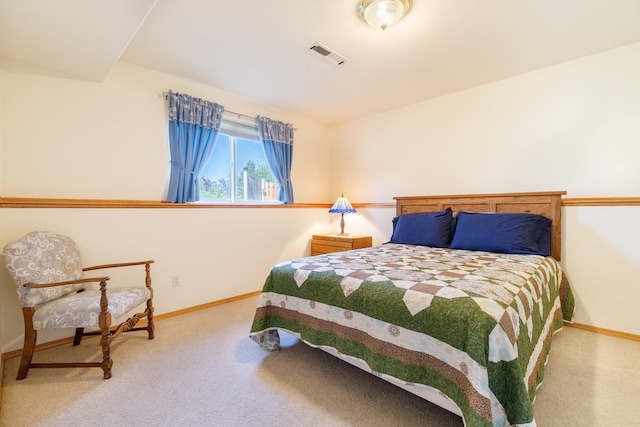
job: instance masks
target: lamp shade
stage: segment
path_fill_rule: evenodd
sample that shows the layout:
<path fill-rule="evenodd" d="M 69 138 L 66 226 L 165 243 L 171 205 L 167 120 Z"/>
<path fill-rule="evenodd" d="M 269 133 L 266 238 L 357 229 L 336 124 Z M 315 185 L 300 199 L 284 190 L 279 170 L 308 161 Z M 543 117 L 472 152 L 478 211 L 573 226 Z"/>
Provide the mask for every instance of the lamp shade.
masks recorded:
<path fill-rule="evenodd" d="M 341 195 L 329 210 L 329 213 L 338 213 L 342 214 L 347 213 L 355 213 L 356 211 L 344 195 Z"/>

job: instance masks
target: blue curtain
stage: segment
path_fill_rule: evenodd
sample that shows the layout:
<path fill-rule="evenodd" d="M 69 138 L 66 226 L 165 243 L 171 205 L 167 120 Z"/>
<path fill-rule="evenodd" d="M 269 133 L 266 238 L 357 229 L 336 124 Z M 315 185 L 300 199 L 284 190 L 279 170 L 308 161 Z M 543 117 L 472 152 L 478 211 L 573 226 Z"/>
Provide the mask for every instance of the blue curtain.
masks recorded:
<path fill-rule="evenodd" d="M 171 169 L 167 200 L 176 203 L 193 202 L 199 200 L 199 192 L 198 177 L 212 154 L 221 123 L 224 107 L 215 103 L 192 97 L 184 94 L 174 93 L 170 91 L 167 96 L 168 101 L 169 131 L 169 138 L 171 161 Z"/>
<path fill-rule="evenodd" d="M 291 179 L 292 152 L 293 150 L 293 129 L 292 125 L 258 116 L 257 121 L 258 128 L 267 161 L 278 185 L 278 200 L 285 204 L 294 204 L 293 190 Z"/>

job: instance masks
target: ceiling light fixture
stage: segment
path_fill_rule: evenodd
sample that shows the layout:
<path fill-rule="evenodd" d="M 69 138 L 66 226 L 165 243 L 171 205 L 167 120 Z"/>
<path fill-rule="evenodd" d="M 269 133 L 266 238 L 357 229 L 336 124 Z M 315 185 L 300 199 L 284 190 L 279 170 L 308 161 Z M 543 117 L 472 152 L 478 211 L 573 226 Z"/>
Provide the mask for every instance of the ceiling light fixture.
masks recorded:
<path fill-rule="evenodd" d="M 360 16 L 370 25 L 375 28 L 384 30 L 398 21 L 406 14 L 410 7 L 411 1 L 409 0 L 362 0 L 359 8 Z"/>

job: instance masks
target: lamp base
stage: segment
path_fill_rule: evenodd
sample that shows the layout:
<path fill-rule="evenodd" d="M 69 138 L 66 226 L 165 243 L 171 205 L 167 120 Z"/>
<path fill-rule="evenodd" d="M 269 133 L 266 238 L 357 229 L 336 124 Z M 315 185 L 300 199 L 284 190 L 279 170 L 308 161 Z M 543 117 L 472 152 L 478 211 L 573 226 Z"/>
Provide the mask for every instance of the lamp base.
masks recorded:
<path fill-rule="evenodd" d="M 341 227 L 341 231 L 339 235 L 338 233 L 338 236 L 345 236 L 349 235 L 345 233 L 344 230 L 345 223 L 344 218 L 344 213 L 341 214 L 341 219 L 340 223 Z"/>

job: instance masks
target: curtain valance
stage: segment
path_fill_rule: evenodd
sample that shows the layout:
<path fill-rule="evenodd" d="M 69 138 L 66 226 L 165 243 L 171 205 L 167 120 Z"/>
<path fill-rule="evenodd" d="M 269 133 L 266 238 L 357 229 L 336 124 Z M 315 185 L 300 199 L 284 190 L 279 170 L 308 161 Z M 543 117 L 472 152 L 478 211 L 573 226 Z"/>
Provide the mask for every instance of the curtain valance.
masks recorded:
<path fill-rule="evenodd" d="M 257 116 L 256 120 L 260 134 L 262 140 L 268 140 L 278 142 L 280 143 L 293 144 L 293 137 L 294 129 L 292 125 L 279 121 L 272 120 L 265 117 Z"/>
<path fill-rule="evenodd" d="M 184 123 L 199 125 L 206 129 L 215 129 L 219 128 L 224 110 L 224 107 L 216 103 L 192 97 L 186 94 L 174 93 L 170 91 L 167 96 L 168 102 L 168 111 L 169 121 L 176 121 Z"/>

